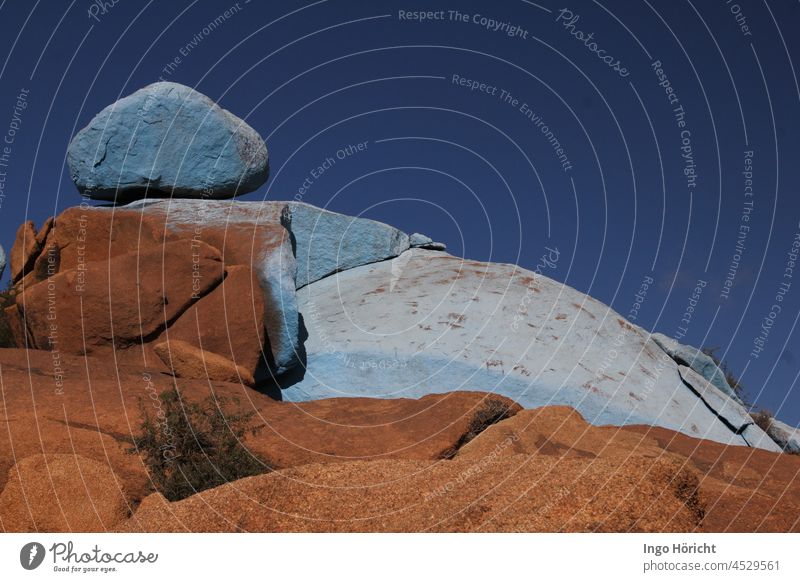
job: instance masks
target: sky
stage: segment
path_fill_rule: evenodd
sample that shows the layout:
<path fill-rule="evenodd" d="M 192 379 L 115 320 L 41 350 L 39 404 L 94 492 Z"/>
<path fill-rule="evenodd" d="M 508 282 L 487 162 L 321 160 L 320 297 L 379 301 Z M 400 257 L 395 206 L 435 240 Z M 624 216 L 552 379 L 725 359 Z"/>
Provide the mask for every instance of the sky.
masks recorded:
<path fill-rule="evenodd" d="M 800 87 L 798 83 L 800 2 L 664 0 L 442 2 L 250 1 L 0 1 L 0 245 L 9 251 L 18 225 L 29 219 L 37 224 L 81 201 L 65 162 L 70 138 L 104 107 L 150 83 L 163 79 L 190 85 L 249 122 L 266 140 L 271 158 L 271 179 L 245 200 L 300 200 L 340 212 L 368 217 L 445 242 L 452 254 L 535 269 L 553 248 L 560 258 L 541 272 L 597 298 L 641 326 L 695 346 L 713 347 L 743 384 L 749 399 L 792 425 L 800 424 L 798 317 L 800 313 L 800 266 L 794 266 L 800 238 Z"/>

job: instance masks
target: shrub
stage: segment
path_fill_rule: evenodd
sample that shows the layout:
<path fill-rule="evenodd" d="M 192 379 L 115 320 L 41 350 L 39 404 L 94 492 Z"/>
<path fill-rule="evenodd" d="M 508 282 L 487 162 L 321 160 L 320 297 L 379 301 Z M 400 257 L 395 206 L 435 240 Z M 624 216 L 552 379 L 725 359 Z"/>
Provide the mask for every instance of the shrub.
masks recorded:
<path fill-rule="evenodd" d="M 751 416 L 756 425 L 760 427 L 763 431 L 769 434 L 769 430 L 771 427 L 774 416 L 770 410 L 764 409 L 758 410 L 760 411 L 751 412 Z"/>
<path fill-rule="evenodd" d="M 736 376 L 726 363 L 722 361 L 716 355 L 716 351 L 720 348 L 716 347 L 712 348 L 706 347 L 701 350 L 704 354 L 710 357 L 723 373 L 727 383 L 738 397 L 745 403 L 744 387 Z"/>
<path fill-rule="evenodd" d="M 480 408 L 475 413 L 471 419 L 466 432 L 460 436 L 456 444 L 444 451 L 441 455 L 442 458 L 449 459 L 453 458 L 461 447 L 462 447 L 472 440 L 489 427 L 512 416 L 511 408 L 511 404 L 503 400 L 490 397 L 484 401 Z"/>
<path fill-rule="evenodd" d="M 208 397 L 201 404 L 183 401 L 177 388 L 159 394 L 160 409 L 155 419 L 143 408 L 142 413 L 141 434 L 133 438 L 133 445 L 127 452 L 141 454 L 155 488 L 170 501 L 180 500 L 200 491 L 218 486 L 234 480 L 271 471 L 271 467 L 248 451 L 241 442 L 246 433 L 254 435 L 261 429 L 250 426 L 254 412 L 227 413 L 226 409 L 238 407 L 238 399 Z"/>

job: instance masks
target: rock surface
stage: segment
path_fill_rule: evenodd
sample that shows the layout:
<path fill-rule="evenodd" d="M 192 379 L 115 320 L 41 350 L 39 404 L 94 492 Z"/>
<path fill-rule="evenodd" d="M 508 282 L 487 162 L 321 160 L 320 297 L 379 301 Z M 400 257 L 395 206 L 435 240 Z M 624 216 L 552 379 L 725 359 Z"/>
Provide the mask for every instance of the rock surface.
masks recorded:
<path fill-rule="evenodd" d="M 687 366 L 712 384 L 719 390 L 740 402 L 742 401 L 728 383 L 724 373 L 709 355 L 694 347 L 681 344 L 672 338 L 659 333 L 651 334 L 653 341 L 657 344 L 680 365 Z"/>
<path fill-rule="evenodd" d="M 69 512 L 65 522 L 41 467 L 24 479 L 26 491 L 41 492 L 40 531 L 102 531 L 107 527 L 128 531 L 214 530 L 285 531 L 423 531 L 798 531 L 800 508 L 800 457 L 700 440 L 665 429 L 642 426 L 600 427 L 589 425 L 576 411 L 563 407 L 512 411 L 511 418 L 486 426 L 464 445 L 463 438 L 488 401 L 499 397 L 476 392 L 456 392 L 415 399 L 334 399 L 296 404 L 279 402 L 239 384 L 187 379 L 180 381 L 181 397 L 198 402 L 211 395 L 240 398 L 242 411 L 254 410 L 262 431 L 246 437 L 245 446 L 277 469 L 273 473 L 238 481 L 167 506 L 153 492 L 140 457 L 125 453 L 143 410 L 155 411 L 153 397 L 170 388 L 174 381 L 157 367 L 124 364 L 109 367 L 107 357 L 63 356 L 60 362 L 63 385 L 59 394 L 50 352 L 0 349 L 0 381 L 5 388 L 0 437 L 0 529 L 30 528 L 28 510 L 13 477 L 14 464 L 39 455 L 79 456 L 105 468 L 89 486 L 83 511 Z M 88 498 L 98 507 L 112 507 L 120 521 L 96 520 Z M 55 480 L 58 494 L 87 491 L 82 483 Z M 699 495 L 693 497 L 694 474 L 699 481 Z M 129 520 L 126 513 L 139 507 Z"/>
<path fill-rule="evenodd" d="M 39 242 L 33 221 L 27 221 L 18 228 L 16 235 L 14 244 L 12 248 L 10 260 L 10 273 L 12 282 L 16 282 L 30 269 L 32 262 L 36 257 L 41 248 Z"/>
<path fill-rule="evenodd" d="M 734 400 L 729 394 L 722 392 L 713 384 L 687 366 L 679 365 L 679 372 L 682 379 L 698 396 L 703 404 L 734 432 L 743 436 L 745 440 L 749 445 L 777 452 L 782 450 L 774 441 L 767 436 L 761 428 L 757 426 L 748 412 L 738 400 Z"/>
<path fill-rule="evenodd" d="M 162 342 L 182 341 L 196 347 L 219 355 L 247 371 L 247 377 L 251 378 L 260 369 L 262 360 L 265 356 L 265 322 L 266 315 L 263 296 L 257 278 L 249 267 L 238 265 L 227 267 L 223 282 L 195 303 L 171 326 L 165 329 L 157 341 Z"/>
<path fill-rule="evenodd" d="M 145 197 L 184 197 L 210 199 L 227 198 L 253 191 L 266 181 L 269 171 L 268 151 L 259 134 L 242 120 L 215 104 L 212 100 L 191 88 L 172 82 L 160 82 L 145 87 L 107 107 L 76 135 L 69 146 L 67 158 L 74 183 L 82 194 L 91 198 L 122 202 Z"/>
<path fill-rule="evenodd" d="M 412 248 L 419 248 L 431 250 L 436 250 L 443 251 L 447 249 L 445 243 L 435 242 L 428 236 L 419 233 L 415 233 L 409 236 L 409 246 Z"/>
<path fill-rule="evenodd" d="M 404 233 L 388 225 L 371 220 L 346 216 L 300 203 L 290 204 L 291 217 L 291 230 L 297 242 L 296 254 L 297 260 L 297 287 L 299 288 L 332 274 L 359 266 L 394 258 L 409 248 L 409 237 Z"/>
<path fill-rule="evenodd" d="M 4 273 L 4 272 L 6 266 L 6 255 L 4 250 L 2 246 L 0 246 L 0 276 L 1 278 Z"/>
<path fill-rule="evenodd" d="M 638 328 L 601 303 L 569 287 L 515 266 L 469 261 L 412 245 L 430 245 L 428 237 L 407 234 L 379 222 L 336 214 L 300 203 L 175 200 L 142 200 L 120 208 L 70 208 L 36 233 L 32 224 L 24 226 L 22 241 L 37 240 L 24 262 L 28 265 L 17 285 L 21 311 L 8 320 L 20 345 L 47 346 L 46 328 L 51 284 L 86 275 L 99 295 L 85 305 L 100 312 L 85 328 L 66 329 L 66 352 L 83 353 L 83 336 L 91 338 L 87 349 L 124 348 L 124 357 L 147 361 L 155 344 L 175 339 L 228 359 L 272 395 L 295 403 L 342 396 L 397 398 L 466 390 L 498 392 L 529 408 L 558 404 L 573 406 L 593 424 L 649 424 L 724 443 L 776 449 L 742 411 L 713 361 L 699 351 Z M 173 267 L 163 268 L 167 247 L 183 244 L 194 249 L 206 245 L 220 256 L 216 274 L 201 279 L 206 286 L 189 301 L 158 301 L 158 286 Z M 122 332 L 110 343 L 107 290 L 123 302 Z M 53 308 L 80 322 L 81 305 L 76 297 L 59 296 Z M 146 293 L 128 305 L 122 289 L 136 276 Z M 710 384 L 687 378 L 678 367 L 690 363 Z M 30 313 L 26 327 L 20 315 Z M 128 331 L 142 326 L 140 335 Z M 110 285 L 103 271 L 113 275 Z"/>
<path fill-rule="evenodd" d="M 127 347 L 140 345 L 169 325 L 200 297 L 220 283 L 224 275 L 220 254 L 217 250 L 201 242 L 193 249 L 188 242 L 175 241 L 156 249 L 119 255 L 112 260 L 91 263 L 82 268 L 63 270 L 46 281 L 33 285 L 17 296 L 16 302 L 24 320 L 34 348 L 53 349 L 72 354 L 90 353 L 98 348 Z"/>
<path fill-rule="evenodd" d="M 412 249 L 396 259 L 351 269 L 314 283 L 298 291 L 299 305 L 309 336 L 305 343 L 308 364 L 304 379 L 283 391 L 284 399 L 297 402 L 329 397 L 358 396 L 397 398 L 460 390 L 492 391 L 511 398 L 527 409 L 556 404 L 574 406 L 591 424 L 645 424 L 666 427 L 689 435 L 744 446 L 746 441 L 711 412 L 681 380 L 677 363 L 655 344 L 644 330 L 630 324 L 607 306 L 569 287 L 515 266 L 470 261 L 431 251 Z"/>
<path fill-rule="evenodd" d="M 782 450 L 790 454 L 800 455 L 800 428 L 795 428 L 772 417 L 766 433 L 773 442 Z M 755 436 L 767 440 L 763 434 Z"/>
<path fill-rule="evenodd" d="M 43 455 L 39 454 L 21 459 L 9 472 L 5 487 L 0 496 L 0 521 L 4 532 L 105 531 L 128 516 L 131 510 L 126 499 L 122 485 L 107 464 L 78 455 L 68 454 Z"/>
<path fill-rule="evenodd" d="M 207 378 L 208 380 L 234 383 L 239 382 L 252 387 L 255 383 L 251 372 L 227 358 L 209 351 L 198 348 L 186 342 L 174 339 L 167 342 L 158 343 L 154 345 L 154 351 L 166 366 L 171 369 L 175 376 L 181 378 Z"/>

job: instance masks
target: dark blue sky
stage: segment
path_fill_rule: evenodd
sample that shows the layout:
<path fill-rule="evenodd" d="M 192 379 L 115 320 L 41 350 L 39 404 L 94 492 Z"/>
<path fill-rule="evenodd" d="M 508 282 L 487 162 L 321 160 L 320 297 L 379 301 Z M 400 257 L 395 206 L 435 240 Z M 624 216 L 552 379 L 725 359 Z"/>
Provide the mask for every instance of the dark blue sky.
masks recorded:
<path fill-rule="evenodd" d="M 106 105 L 159 78 L 194 86 L 249 122 L 267 139 L 273 169 L 269 183 L 245 199 L 290 200 L 313 170 L 328 158 L 337 160 L 302 193 L 302 200 L 341 212 L 364 215 L 445 241 L 454 254 L 535 268 L 547 245 L 561 251 L 557 267 L 542 272 L 606 302 L 627 316 L 644 280 L 654 279 L 635 322 L 692 344 L 716 347 L 744 383 L 749 397 L 790 423 L 800 423 L 798 318 L 800 283 L 787 276 L 793 241 L 800 232 L 800 92 L 795 64 L 800 65 L 800 5 L 796 2 L 667 0 L 442 2 L 256 2 L 223 0 L 96 3 L 87 1 L 0 2 L 0 134 L 16 131 L 0 165 L 2 245 L 9 250 L 17 226 L 28 217 L 37 223 L 81 201 L 66 171 L 65 152 L 72 135 Z M 688 325 L 682 321 L 698 281 L 706 282 Z M 367 148 L 350 156 L 338 151 L 364 141 Z M 427 21 L 410 20 L 409 12 L 435 11 Z M 746 190 L 746 158 L 751 162 L 752 190 Z M 782 282 L 792 284 L 778 302 Z M 22 93 L 26 108 L 15 107 Z"/>

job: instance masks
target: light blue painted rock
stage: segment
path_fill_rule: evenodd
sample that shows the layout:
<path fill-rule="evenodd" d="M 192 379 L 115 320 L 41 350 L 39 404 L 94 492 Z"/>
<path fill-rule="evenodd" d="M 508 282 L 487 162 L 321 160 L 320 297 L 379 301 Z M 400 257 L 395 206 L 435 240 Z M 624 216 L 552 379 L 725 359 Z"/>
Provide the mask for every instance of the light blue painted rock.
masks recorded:
<path fill-rule="evenodd" d="M 431 244 L 435 241 L 429 237 L 420 233 L 413 233 L 410 237 L 410 247 L 423 247 L 427 245 Z"/>
<path fill-rule="evenodd" d="M 772 419 L 770 426 L 767 433 L 780 447 L 781 449 L 793 454 L 800 454 L 800 428 L 794 428 L 787 424 L 776 419 Z"/>
<path fill-rule="evenodd" d="M 428 236 L 418 233 L 413 233 L 409 238 L 409 243 L 411 248 L 419 248 L 431 250 L 438 250 L 443 251 L 447 249 L 445 243 L 435 242 Z"/>
<path fill-rule="evenodd" d="M 782 449 L 758 426 L 743 405 L 738 401 L 721 392 L 714 385 L 687 366 L 679 365 L 679 372 L 682 379 L 698 396 L 704 405 L 735 433 L 741 435 L 749 445 L 779 453 Z"/>
<path fill-rule="evenodd" d="M 372 220 L 348 216 L 328 211 L 303 203 L 290 203 L 291 221 L 290 229 L 293 235 L 296 245 L 295 251 L 297 263 L 296 283 L 299 288 L 332 274 L 362 265 L 383 261 L 396 257 L 409 248 L 409 236 L 394 227 Z"/>
<path fill-rule="evenodd" d="M 681 344 L 675 340 L 661 333 L 654 333 L 650 336 L 656 344 L 663 349 L 666 353 L 680 364 L 686 365 L 727 395 L 741 403 L 741 400 L 728 383 L 723 372 L 717 365 L 712 358 L 697 348 Z"/>
<path fill-rule="evenodd" d="M 269 171 L 268 150 L 259 134 L 242 120 L 220 107 L 209 98 L 190 88 L 176 83 L 160 82 L 145 87 L 107 107 L 73 138 L 68 150 L 68 162 L 73 180 L 81 194 L 90 198 L 122 202 L 148 197 L 168 197 L 213 199 L 228 198 L 253 191 L 266 181 Z"/>
<path fill-rule="evenodd" d="M 303 377 L 282 391 L 282 399 L 295 402 L 334 397 L 418 398 L 427 394 L 462 390 L 492 392 L 506 396 L 529 408 L 551 405 L 571 405 L 592 424 L 648 424 L 723 443 L 748 446 L 741 429 L 748 422 L 737 403 L 708 385 L 713 408 L 682 380 L 677 363 L 652 341 L 649 333 L 629 323 L 609 307 L 569 287 L 517 266 L 473 261 L 415 247 L 395 258 L 346 270 L 299 288 L 297 304 L 309 336 L 304 343 L 308 363 Z M 727 401 L 725 409 L 717 400 Z"/>

